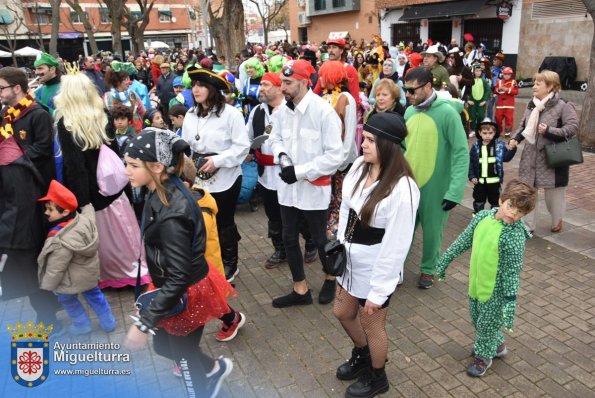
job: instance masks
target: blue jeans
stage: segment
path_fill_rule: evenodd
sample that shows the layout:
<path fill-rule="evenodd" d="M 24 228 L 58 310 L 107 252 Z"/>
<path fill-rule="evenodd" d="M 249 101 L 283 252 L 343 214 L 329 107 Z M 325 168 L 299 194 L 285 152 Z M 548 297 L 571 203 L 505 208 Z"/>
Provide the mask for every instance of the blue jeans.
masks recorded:
<path fill-rule="evenodd" d="M 98 316 L 101 326 L 109 329 L 108 324 L 113 321 L 113 316 L 109 304 L 99 287 L 96 287 L 82 293 L 83 296 L 89 305 L 96 314 Z M 57 293 L 58 300 L 63 306 L 75 326 L 80 327 L 90 325 L 91 322 L 85 309 L 79 300 L 78 294 L 67 294 Z"/>

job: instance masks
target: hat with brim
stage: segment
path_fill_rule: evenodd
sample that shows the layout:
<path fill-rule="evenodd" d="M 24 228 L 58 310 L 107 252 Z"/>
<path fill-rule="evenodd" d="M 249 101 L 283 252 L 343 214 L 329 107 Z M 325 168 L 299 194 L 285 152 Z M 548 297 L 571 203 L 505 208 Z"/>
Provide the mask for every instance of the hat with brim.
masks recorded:
<path fill-rule="evenodd" d="M 230 90 L 230 86 L 225 78 L 207 69 L 203 68 L 198 68 L 194 66 L 190 66 L 187 70 L 188 75 L 192 81 L 198 81 L 209 84 L 213 86 L 218 90 Z"/>
<path fill-rule="evenodd" d="M 340 47 L 343 48 L 346 46 L 346 43 L 344 39 L 330 39 L 328 40 L 327 41 L 327 45 L 335 45 Z"/>
<path fill-rule="evenodd" d="M 440 63 L 444 62 L 445 57 L 443 53 L 439 51 L 438 46 L 434 45 L 429 47 L 424 51 L 420 53 L 423 56 L 427 55 L 425 54 L 433 55 L 437 57 Z"/>
<path fill-rule="evenodd" d="M 486 116 L 478 125 L 478 131 L 480 130 L 483 125 L 488 125 L 493 126 L 496 130 L 496 136 L 499 136 L 500 127 L 496 122 L 491 119 L 487 117 Z"/>

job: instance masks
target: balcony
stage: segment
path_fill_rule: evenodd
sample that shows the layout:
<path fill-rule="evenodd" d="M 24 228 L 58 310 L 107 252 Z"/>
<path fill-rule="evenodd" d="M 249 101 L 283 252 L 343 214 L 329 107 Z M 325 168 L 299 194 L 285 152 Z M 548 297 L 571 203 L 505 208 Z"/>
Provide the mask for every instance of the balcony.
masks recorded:
<path fill-rule="evenodd" d="M 344 12 L 360 11 L 360 0 L 307 0 L 308 4 L 307 11 L 307 17 L 318 16 L 323 15 L 334 14 Z"/>

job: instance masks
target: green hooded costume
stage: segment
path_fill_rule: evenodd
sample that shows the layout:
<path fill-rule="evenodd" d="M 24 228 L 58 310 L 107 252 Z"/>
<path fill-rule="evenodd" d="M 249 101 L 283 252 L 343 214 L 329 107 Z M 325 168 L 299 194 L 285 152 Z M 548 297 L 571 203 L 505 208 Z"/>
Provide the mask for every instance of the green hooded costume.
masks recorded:
<path fill-rule="evenodd" d="M 448 212 L 442 209 L 442 200 L 447 200 L 457 203 L 461 202 L 466 185 L 469 166 L 468 146 L 460 116 L 448 102 L 437 98 L 426 110 L 420 110 L 413 106 L 408 107 L 405 113 L 408 134 L 405 141 L 406 149 L 405 156 L 411 167 L 421 194 L 416 223 L 421 224 L 423 232 L 423 253 L 420 268 L 422 274 L 433 275 L 440 252 L 443 236 L 443 230 L 448 218 Z"/>

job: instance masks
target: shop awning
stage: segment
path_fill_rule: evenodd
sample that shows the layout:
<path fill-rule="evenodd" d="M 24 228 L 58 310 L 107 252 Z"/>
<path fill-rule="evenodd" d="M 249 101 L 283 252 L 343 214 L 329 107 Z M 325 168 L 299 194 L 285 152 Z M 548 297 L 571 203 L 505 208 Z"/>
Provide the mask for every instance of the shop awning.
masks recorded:
<path fill-rule="evenodd" d="M 468 0 L 464 1 L 457 1 L 437 3 L 428 4 L 413 6 L 406 8 L 400 20 L 402 21 L 437 18 L 446 18 L 455 16 L 476 15 L 485 4 L 485 0 Z"/>
<path fill-rule="evenodd" d="M 5 25 L 9 25 L 14 21 L 14 17 L 10 11 L 6 10 L 0 10 L 0 24 Z"/>
<path fill-rule="evenodd" d="M 164 16 L 172 17 L 172 12 L 170 11 L 164 10 L 160 10 L 157 12 L 161 15 L 166 15 Z"/>

